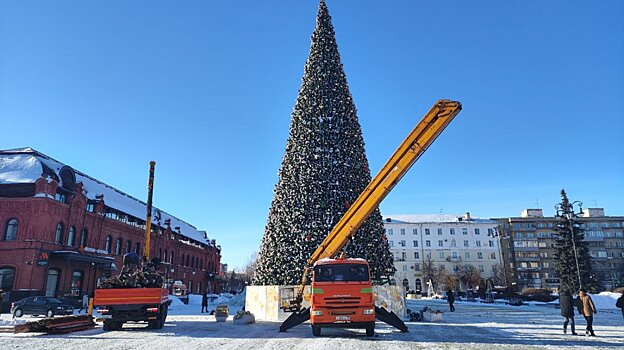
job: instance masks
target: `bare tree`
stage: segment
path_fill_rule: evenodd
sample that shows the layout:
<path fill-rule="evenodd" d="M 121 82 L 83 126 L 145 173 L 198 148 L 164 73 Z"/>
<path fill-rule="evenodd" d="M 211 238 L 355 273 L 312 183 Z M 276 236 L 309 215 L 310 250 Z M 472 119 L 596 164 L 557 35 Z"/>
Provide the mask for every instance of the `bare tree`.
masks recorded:
<path fill-rule="evenodd" d="M 492 279 L 491 279 L 494 285 L 499 286 L 506 286 L 507 284 L 504 268 L 504 267 L 499 264 L 496 264 L 492 266 L 493 274 Z"/>
<path fill-rule="evenodd" d="M 457 266 L 456 271 L 457 275 L 459 279 L 466 287 L 471 289 L 478 286 L 479 282 L 481 279 L 481 274 L 479 270 L 475 266 L 467 264 Z"/>

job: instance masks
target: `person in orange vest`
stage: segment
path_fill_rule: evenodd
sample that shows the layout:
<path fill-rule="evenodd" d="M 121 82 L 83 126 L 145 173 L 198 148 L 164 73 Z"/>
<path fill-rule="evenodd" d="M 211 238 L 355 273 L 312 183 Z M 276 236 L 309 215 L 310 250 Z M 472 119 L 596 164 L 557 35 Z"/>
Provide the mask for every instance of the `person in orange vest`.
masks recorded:
<path fill-rule="evenodd" d="M 597 313 L 597 311 L 594 303 L 590 296 L 585 289 L 581 289 L 578 297 L 576 301 L 576 305 L 579 313 L 583 315 L 587 323 L 586 330 L 585 334 L 591 336 L 595 336 L 593 329 L 593 315 Z"/>

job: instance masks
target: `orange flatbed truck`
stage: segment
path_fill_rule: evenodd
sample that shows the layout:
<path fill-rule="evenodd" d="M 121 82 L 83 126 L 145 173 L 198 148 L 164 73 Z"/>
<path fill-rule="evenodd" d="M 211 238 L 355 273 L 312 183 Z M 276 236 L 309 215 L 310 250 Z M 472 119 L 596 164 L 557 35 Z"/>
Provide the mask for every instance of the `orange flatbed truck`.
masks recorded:
<path fill-rule="evenodd" d="M 321 329 L 327 327 L 354 328 L 365 328 L 368 336 L 374 335 L 375 319 L 382 321 L 404 332 L 408 331 L 407 326 L 394 312 L 376 306 L 368 264 L 365 259 L 345 259 L 340 252 L 386 196 L 462 109 L 461 103 L 449 100 L 438 100 L 409 134 L 383 167 L 349 208 L 308 260 L 294 299 L 282 299 L 281 307 L 284 311 L 293 312 L 280 326 L 281 333 L 310 319 L 313 335 L 317 336 L 321 334 Z M 302 310 L 304 291 L 311 275 L 310 307 Z"/>
<path fill-rule="evenodd" d="M 93 304 L 101 315 L 100 317 L 103 321 L 105 331 L 121 329 L 124 323 L 129 322 L 148 322 L 148 328 L 159 329 L 163 327 L 166 319 L 170 302 L 168 298 L 168 290 L 163 288 L 111 288 L 109 289 L 96 289 Z"/>

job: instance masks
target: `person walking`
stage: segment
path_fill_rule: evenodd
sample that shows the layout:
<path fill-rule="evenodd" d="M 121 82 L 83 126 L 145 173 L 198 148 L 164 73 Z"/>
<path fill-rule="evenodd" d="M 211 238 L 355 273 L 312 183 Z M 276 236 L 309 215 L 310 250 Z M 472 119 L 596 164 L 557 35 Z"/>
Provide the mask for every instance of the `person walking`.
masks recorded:
<path fill-rule="evenodd" d="M 585 289 L 581 289 L 578 297 L 576 303 L 577 308 L 579 313 L 583 315 L 587 323 L 586 330 L 585 334 L 591 336 L 595 336 L 593 329 L 593 315 L 597 313 L 597 311 L 594 303 L 590 296 Z"/>
<path fill-rule="evenodd" d="M 204 290 L 204 292 L 202 296 L 202 306 L 201 313 L 204 313 L 204 309 L 207 314 L 208 312 L 208 299 L 207 294 Z"/>
<path fill-rule="evenodd" d="M 624 317 L 624 293 L 622 293 L 622 295 L 617 299 L 616 303 L 616 307 L 620 308 L 622 313 L 623 319 Z"/>
<path fill-rule="evenodd" d="M 455 302 L 455 298 L 454 294 L 451 289 L 448 289 L 446 294 L 447 298 L 447 302 L 448 302 L 450 307 L 450 311 L 453 312 L 455 311 L 454 302 Z"/>
<path fill-rule="evenodd" d="M 83 295 L 82 300 L 82 307 L 79 311 L 79 313 L 84 309 L 86 314 L 88 312 L 89 300 L 89 295 L 86 291 Z"/>
<path fill-rule="evenodd" d="M 574 308 L 574 303 L 572 295 L 568 291 L 563 291 L 560 293 L 559 302 L 560 302 L 561 314 L 565 319 L 563 325 L 563 331 L 565 335 L 567 332 L 567 328 L 569 322 L 571 326 L 571 335 L 578 335 L 575 331 Z"/>

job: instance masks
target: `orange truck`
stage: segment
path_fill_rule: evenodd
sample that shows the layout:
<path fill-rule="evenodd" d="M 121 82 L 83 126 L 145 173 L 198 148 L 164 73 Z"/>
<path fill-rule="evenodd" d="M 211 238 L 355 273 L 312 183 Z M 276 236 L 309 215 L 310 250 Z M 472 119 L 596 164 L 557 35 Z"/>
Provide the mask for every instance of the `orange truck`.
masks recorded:
<path fill-rule="evenodd" d="M 293 312 L 280 326 L 281 333 L 310 319 L 313 335 L 319 336 L 323 327 L 365 328 L 368 336 L 374 335 L 375 319 L 385 322 L 404 332 L 409 331 L 403 321 L 394 313 L 374 304 L 375 300 L 367 261 L 360 259 L 343 259 L 341 251 L 370 215 L 393 188 L 461 110 L 461 102 L 447 100 L 438 100 L 400 145 L 387 162 L 348 209 L 307 261 L 301 281 L 296 293 L 285 293 L 288 297 L 281 300 L 281 307 L 284 311 Z M 303 294 L 311 274 L 312 280 L 309 308 L 302 309 Z M 291 294 L 296 295 L 290 299 Z"/>
<path fill-rule="evenodd" d="M 369 268 L 367 261 L 362 259 L 353 259 L 339 258 L 337 259 L 324 259 L 319 261 L 314 265 L 311 289 L 311 308 L 310 313 L 313 335 L 317 336 L 321 335 L 321 328 L 332 327 L 365 328 L 367 336 L 374 336 L 375 320 L 375 306 Z"/>
<path fill-rule="evenodd" d="M 105 331 L 117 330 L 122 328 L 123 324 L 127 322 L 148 322 L 148 328 L 159 329 L 163 327 L 166 319 L 170 302 L 168 298 L 168 290 L 163 288 L 110 288 L 108 289 L 96 289 L 93 304 L 101 315 L 99 318 L 103 320 L 103 327 Z"/>

